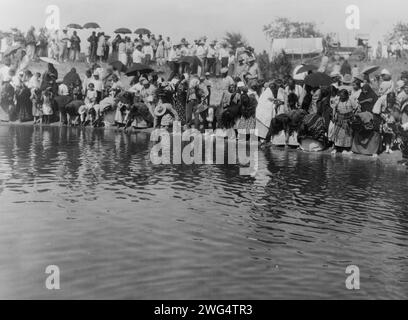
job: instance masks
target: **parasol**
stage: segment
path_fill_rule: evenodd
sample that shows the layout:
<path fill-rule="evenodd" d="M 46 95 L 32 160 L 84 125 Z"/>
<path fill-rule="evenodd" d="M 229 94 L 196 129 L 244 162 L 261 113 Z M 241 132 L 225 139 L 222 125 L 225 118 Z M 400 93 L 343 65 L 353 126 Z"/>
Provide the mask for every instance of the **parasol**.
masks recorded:
<path fill-rule="evenodd" d="M 68 24 L 67 27 L 67 28 L 76 29 L 83 29 L 81 25 L 74 23 L 70 23 L 72 24 Z"/>
<path fill-rule="evenodd" d="M 297 74 L 305 72 L 317 70 L 319 68 L 313 65 L 304 65 L 298 69 L 296 73 Z"/>
<path fill-rule="evenodd" d="M 331 77 L 324 73 L 318 72 L 310 74 L 305 78 L 304 83 L 307 85 L 314 88 L 322 86 L 328 86 L 332 84 L 332 80 Z"/>
<path fill-rule="evenodd" d="M 88 29 L 93 29 L 100 28 L 100 27 L 97 23 L 93 22 L 89 22 L 89 23 L 84 24 L 83 28 Z"/>
<path fill-rule="evenodd" d="M 139 28 L 133 33 L 141 35 L 146 35 L 151 34 L 150 30 L 149 30 L 146 28 Z"/>
<path fill-rule="evenodd" d="M 145 73 L 150 73 L 154 71 L 150 66 L 138 63 L 134 63 L 128 70 L 126 73 L 127 76 L 134 76 L 138 74 Z"/>
<path fill-rule="evenodd" d="M 58 65 L 59 65 L 59 62 L 51 58 L 45 57 L 40 57 L 39 59 L 47 63 Z"/>
<path fill-rule="evenodd" d="M 119 28 L 115 30 L 114 33 L 117 33 L 128 34 L 132 33 L 130 29 L 126 28 Z"/>
<path fill-rule="evenodd" d="M 365 68 L 364 68 L 361 73 L 364 74 L 369 74 L 376 71 L 381 67 L 379 66 L 369 66 Z"/>
<path fill-rule="evenodd" d="M 126 66 L 120 61 L 114 61 L 109 64 L 115 69 L 121 72 L 126 72 L 127 70 Z"/>

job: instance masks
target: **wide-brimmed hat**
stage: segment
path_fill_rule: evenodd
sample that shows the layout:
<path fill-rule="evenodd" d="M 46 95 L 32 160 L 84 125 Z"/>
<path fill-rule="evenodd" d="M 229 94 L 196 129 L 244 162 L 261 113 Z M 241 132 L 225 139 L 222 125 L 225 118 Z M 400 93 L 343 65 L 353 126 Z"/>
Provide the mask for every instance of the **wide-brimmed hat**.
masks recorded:
<path fill-rule="evenodd" d="M 350 74 L 346 74 L 343 76 L 342 83 L 345 84 L 351 84 L 353 80 L 352 76 Z"/>
<path fill-rule="evenodd" d="M 365 81 L 364 80 L 364 79 L 363 75 L 359 74 L 357 76 L 356 74 L 353 78 L 353 82 L 355 80 L 357 80 L 361 82 Z"/>
<path fill-rule="evenodd" d="M 387 69 L 383 69 L 380 74 L 383 75 L 391 75 L 391 74 Z"/>
<path fill-rule="evenodd" d="M 154 112 L 155 116 L 163 116 L 165 113 L 167 109 L 166 104 L 159 104 L 155 107 Z"/>
<path fill-rule="evenodd" d="M 330 74 L 330 77 L 334 78 L 332 77 L 337 77 L 341 76 L 340 72 L 336 71 L 332 71 Z"/>

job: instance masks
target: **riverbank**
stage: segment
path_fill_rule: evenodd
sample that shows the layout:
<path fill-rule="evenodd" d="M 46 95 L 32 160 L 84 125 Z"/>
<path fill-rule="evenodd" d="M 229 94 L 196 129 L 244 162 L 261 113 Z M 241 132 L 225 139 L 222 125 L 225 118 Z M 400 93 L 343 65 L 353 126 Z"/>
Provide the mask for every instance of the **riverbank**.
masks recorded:
<path fill-rule="evenodd" d="M 402 154 L 398 149 L 391 154 L 382 153 L 376 157 L 352 153 L 350 154 L 346 154 L 338 153 L 334 155 L 331 154 L 331 149 L 318 152 L 307 152 L 294 147 L 287 147 L 286 149 L 290 152 L 299 152 L 313 154 L 317 156 L 327 157 L 328 156 L 335 159 L 345 159 L 349 160 L 362 161 L 376 165 L 387 167 L 394 167 L 401 170 L 407 171 L 408 167 L 401 163 L 403 159 Z M 113 126 L 111 127 L 94 128 L 92 127 L 71 127 L 69 128 L 80 130 L 104 130 L 115 131 L 119 134 L 123 134 L 123 130 Z M 26 122 L 0 122 L 0 126 L 34 126 L 32 121 L 28 121 Z M 37 125 L 35 127 L 48 128 L 68 127 L 65 125 L 60 125 L 58 121 L 50 124 Z M 137 129 L 133 128 L 131 133 L 144 133 L 151 134 L 154 128 Z M 269 146 L 259 150 L 263 151 L 274 150 L 282 150 L 286 147 L 274 146 Z"/>

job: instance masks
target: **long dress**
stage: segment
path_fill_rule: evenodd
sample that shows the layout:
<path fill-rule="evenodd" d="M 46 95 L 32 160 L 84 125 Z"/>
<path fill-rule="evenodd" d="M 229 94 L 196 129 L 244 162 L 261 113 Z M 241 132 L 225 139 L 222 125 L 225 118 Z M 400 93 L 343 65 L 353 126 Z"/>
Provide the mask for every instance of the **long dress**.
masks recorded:
<path fill-rule="evenodd" d="M 241 117 L 238 121 L 236 128 L 239 130 L 246 130 L 246 133 L 249 134 L 251 129 L 255 129 L 256 124 L 255 113 L 257 105 L 257 100 L 255 94 L 242 94 L 241 97 Z"/>
<path fill-rule="evenodd" d="M 285 99 L 285 93 L 283 89 L 279 87 L 276 97 L 273 94 L 271 88 L 266 88 L 259 98 L 258 105 L 256 109 L 256 128 L 258 137 L 265 139 L 269 130 L 270 125 L 271 121 L 275 116 L 286 112 L 284 104 L 279 105 L 275 102 L 270 100 L 275 99 L 283 103 Z"/>
<path fill-rule="evenodd" d="M 18 117 L 20 121 L 27 121 L 31 120 L 32 116 L 32 102 L 30 98 L 31 96 L 31 91 L 25 85 L 23 88 L 16 93 L 16 106 L 18 114 Z"/>
<path fill-rule="evenodd" d="M 10 113 L 14 106 L 14 95 L 15 91 L 13 86 L 9 82 L 5 82 L 2 86 L 0 92 L 1 96 L 0 97 L 0 121 L 6 121 L 6 122 L 10 121 Z"/>
<path fill-rule="evenodd" d="M 333 121 L 334 125 L 332 129 L 329 133 L 329 140 L 333 142 L 336 147 L 350 148 L 352 145 L 352 129 L 351 124 L 354 114 L 355 108 L 353 105 L 353 100 L 341 101 L 338 98 L 334 105 L 334 112 Z"/>
<path fill-rule="evenodd" d="M 188 85 L 187 81 L 182 81 L 177 87 L 176 91 L 176 95 L 175 110 L 176 110 L 180 120 L 182 124 L 185 124 L 186 120 L 186 109 L 187 95 Z"/>
<path fill-rule="evenodd" d="M 275 115 L 275 111 L 274 103 L 268 99 L 272 99 L 273 95 L 270 88 L 266 88 L 259 98 L 258 105 L 256 111 L 256 128 L 258 137 L 265 139 L 268 132 L 271 120 Z"/>
<path fill-rule="evenodd" d="M 357 154 L 372 155 L 378 153 L 381 145 L 381 136 L 379 131 L 380 124 L 379 117 L 374 115 L 370 112 L 363 112 L 357 114 L 355 119 L 352 124 L 353 130 L 353 134 L 352 151 Z"/>

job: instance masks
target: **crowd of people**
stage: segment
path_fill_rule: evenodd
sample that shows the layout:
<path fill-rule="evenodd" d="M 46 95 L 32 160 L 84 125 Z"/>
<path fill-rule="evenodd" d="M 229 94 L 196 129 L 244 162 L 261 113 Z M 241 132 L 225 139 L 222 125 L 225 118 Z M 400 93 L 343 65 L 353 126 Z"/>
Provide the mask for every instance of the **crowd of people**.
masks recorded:
<path fill-rule="evenodd" d="M 139 39 L 132 54 L 132 63 L 143 63 L 147 65 L 165 63 L 171 66 L 172 73 L 165 79 L 163 74 L 150 70 L 137 72 L 129 79 L 116 64 L 106 65 L 95 33 L 95 41 L 91 39 L 89 68 L 84 75 L 79 75 L 74 67 L 61 79 L 51 59 L 44 74 L 32 73 L 27 67 L 19 68 L 24 61 L 18 51 L 4 58 L 0 73 L 1 86 L 0 121 L 26 121 L 34 119 L 35 124 L 58 121 L 62 124 L 94 127 L 115 126 L 127 131 L 131 128 L 171 128 L 175 121 L 180 121 L 184 128 L 194 128 L 200 130 L 213 129 L 222 134 L 228 132 L 235 136 L 239 130 L 245 130 L 249 134 L 254 128 L 263 148 L 269 145 L 292 145 L 308 151 L 320 151 L 331 148 L 333 153 L 355 153 L 376 156 L 383 152 L 390 153 L 399 148 L 408 159 L 408 71 L 401 72 L 395 84 L 388 70 L 384 69 L 376 76 L 372 77 L 378 66 L 361 72 L 356 64 L 352 68 L 347 58 L 335 59 L 335 63 L 328 68 L 327 57 L 323 57 L 321 67 L 312 68 L 299 74 L 275 75 L 270 79 L 262 79 L 252 48 L 239 51 L 228 51 L 228 46 L 221 45 L 225 52 L 221 57 L 220 79 L 214 80 L 212 51 L 217 44 L 213 42 L 206 46 L 206 40 L 197 40 L 192 46 L 184 39 L 178 44 L 168 48 L 161 61 L 161 49 L 142 49 L 151 44 L 153 36 L 148 40 Z M 196 52 L 183 55 L 195 54 L 200 63 L 189 62 L 181 64 L 171 58 L 174 53 L 189 50 L 191 46 Z M 118 44 L 112 52 L 123 65 L 130 65 L 120 46 L 129 41 L 118 37 Z M 222 97 L 215 102 L 212 93 L 216 80 Z M 237 61 L 232 70 L 229 55 L 234 56 Z M 24 49 L 26 55 L 33 50 L 27 43 Z M 325 80 L 321 83 L 310 80 L 319 78 Z M 199 48 L 203 48 L 205 55 L 201 57 Z M 12 63 L 17 55 L 18 64 Z"/>
<path fill-rule="evenodd" d="M 20 31 L 16 29 L 11 33 L 0 34 L 0 55 L 4 56 L 9 49 L 19 45 L 26 48 L 25 53 L 28 62 L 39 57 L 49 57 L 61 63 L 69 61 L 73 62 L 83 60 L 89 63 L 113 61 L 119 60 L 126 66 L 131 66 L 135 63 L 142 63 L 148 65 L 155 64 L 159 66 L 169 64 L 174 73 L 184 72 L 188 64 L 180 60 L 184 57 L 196 57 L 196 64 L 192 66 L 194 72 L 203 75 L 207 72 L 219 76 L 222 68 L 228 67 L 232 74 L 235 66 L 239 64 L 238 55 L 246 60 L 255 57 L 254 49 L 249 46 L 242 46 L 233 50 L 231 46 L 224 41 L 211 41 L 205 36 L 190 42 L 184 38 L 174 44 L 170 37 L 156 36 L 152 34 L 139 34 L 132 40 L 131 35 L 121 34 L 116 34 L 113 38 L 104 32 L 90 31 L 90 36 L 81 40 L 76 30 L 65 28 L 51 32 L 42 27 L 37 33 L 35 28 L 31 27 L 25 35 Z M 253 68 L 248 72 L 257 73 L 260 71 Z"/>

